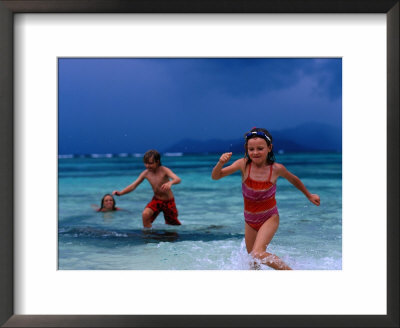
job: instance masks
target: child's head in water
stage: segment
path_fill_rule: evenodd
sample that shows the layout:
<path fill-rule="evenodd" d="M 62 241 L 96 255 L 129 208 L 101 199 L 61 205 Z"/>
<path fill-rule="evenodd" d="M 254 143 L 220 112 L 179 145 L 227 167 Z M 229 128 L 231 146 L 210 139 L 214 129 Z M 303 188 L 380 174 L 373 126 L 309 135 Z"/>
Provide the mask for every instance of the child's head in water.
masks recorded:
<path fill-rule="evenodd" d="M 98 211 L 113 211 L 117 210 L 116 205 L 115 207 L 116 203 L 114 198 L 111 194 L 108 194 L 104 195 L 101 201 L 101 205 Z"/>
<path fill-rule="evenodd" d="M 161 157 L 158 151 L 154 150 L 149 150 L 144 154 L 143 161 L 147 169 L 154 170 L 162 165 L 161 162 Z"/>
<path fill-rule="evenodd" d="M 247 163 L 251 163 L 251 160 L 248 153 L 248 141 L 251 139 L 256 138 L 260 138 L 264 140 L 270 150 L 267 156 L 266 163 L 272 165 L 275 161 L 275 157 L 272 148 L 273 150 L 273 145 L 272 143 L 273 139 L 271 135 L 268 130 L 261 128 L 255 128 L 257 127 L 250 129 L 252 130 L 248 132 L 244 135 L 245 141 L 245 146 L 244 144 L 245 152 L 245 156 L 247 159 Z"/>

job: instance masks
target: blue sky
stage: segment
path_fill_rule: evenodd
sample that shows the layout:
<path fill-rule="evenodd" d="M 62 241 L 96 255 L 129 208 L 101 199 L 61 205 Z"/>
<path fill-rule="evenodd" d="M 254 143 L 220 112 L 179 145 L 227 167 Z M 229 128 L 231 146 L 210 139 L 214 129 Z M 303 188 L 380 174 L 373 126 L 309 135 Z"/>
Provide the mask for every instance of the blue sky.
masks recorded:
<path fill-rule="evenodd" d="M 140 153 L 152 148 L 162 150 L 183 139 L 189 138 L 201 140 L 216 139 L 236 139 L 255 126 L 274 131 L 293 127 L 308 122 L 327 124 L 341 129 L 342 119 L 342 59 L 237 58 L 69 58 L 60 58 L 58 69 L 58 110 L 59 154 L 119 153 Z"/>

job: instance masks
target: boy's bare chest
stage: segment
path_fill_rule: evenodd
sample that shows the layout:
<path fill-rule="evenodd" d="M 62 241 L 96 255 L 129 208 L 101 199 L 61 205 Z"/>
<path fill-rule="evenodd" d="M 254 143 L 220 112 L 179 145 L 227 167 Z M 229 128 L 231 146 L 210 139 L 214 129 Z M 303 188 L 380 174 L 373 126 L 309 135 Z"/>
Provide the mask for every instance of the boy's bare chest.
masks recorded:
<path fill-rule="evenodd" d="M 153 185 L 159 185 L 164 183 L 169 180 L 168 179 L 168 178 L 164 172 L 160 172 L 154 173 L 150 172 L 147 174 L 147 178 L 149 182 Z"/>

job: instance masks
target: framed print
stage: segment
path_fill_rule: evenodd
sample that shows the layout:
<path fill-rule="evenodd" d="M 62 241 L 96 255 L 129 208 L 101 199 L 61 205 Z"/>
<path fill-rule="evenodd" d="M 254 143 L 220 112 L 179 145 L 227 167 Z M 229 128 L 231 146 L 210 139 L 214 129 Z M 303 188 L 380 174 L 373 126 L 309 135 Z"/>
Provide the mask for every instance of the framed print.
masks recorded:
<path fill-rule="evenodd" d="M 293 204 L 303 204 L 304 193 L 291 194 L 291 200 L 285 202 L 280 196 L 288 190 L 284 183 L 277 183 L 276 202 L 269 211 L 287 218 L 268 247 L 279 258 L 273 267 L 295 265 L 297 270 L 342 270 L 341 180 L 342 90 L 342 60 L 338 58 L 73 58 L 60 57 L 58 61 L 58 158 L 58 270 L 249 270 L 247 262 L 251 260 L 243 246 L 242 198 L 237 173 L 217 182 L 210 178 L 213 164 L 223 152 L 232 153 L 232 162 L 243 157 L 243 140 L 237 131 L 246 131 L 253 126 L 271 126 L 268 132 L 273 140 L 273 149 L 269 154 L 271 161 L 282 162 L 299 177 L 308 177 L 307 188 L 320 190 L 319 198 L 329 198 L 329 215 L 320 207 L 301 205 L 302 215 L 298 215 Z M 173 184 L 167 192 L 158 191 L 152 176 L 163 169 L 172 171 Z M 152 188 L 138 182 L 135 190 L 121 194 L 112 191 L 148 173 Z M 323 231 L 319 255 L 308 259 L 308 249 L 314 238 L 312 231 Z M 162 165 L 156 168 L 142 163 L 148 154 L 154 154 Z M 329 192 L 323 191 L 321 179 L 329 179 Z M 312 91 L 322 78 L 329 82 L 320 84 L 318 94 Z M 312 230 L 307 223 L 312 216 L 320 218 L 314 220 Z M 310 166 L 296 164 L 307 161 L 318 163 Z M 297 226 L 295 238 L 289 226 Z M 269 265 L 260 265 L 257 269 L 268 270 Z M 238 192 L 226 192 L 230 185 Z M 321 141 L 317 142 L 314 137 L 317 132 Z M 157 100 L 148 95 L 158 93 Z M 155 212 L 147 219 L 148 211 Z M 286 249 L 277 246 L 283 242 Z M 268 201 L 274 203 L 275 195 Z M 306 93 L 314 96 L 303 98 Z M 290 138 L 298 142 L 286 142 Z M 264 111 L 265 117 L 257 114 Z"/>
<path fill-rule="evenodd" d="M 174 1 L 170 2 L 102 1 L 81 2 L 57 1 L 0 1 L 1 55 L 1 143 L 3 155 L 0 160 L 2 216 L 1 222 L 0 321 L 3 326 L 164 326 L 330 326 L 398 326 L 398 220 L 399 118 L 398 85 L 399 1 L 312 1 L 307 3 L 289 0 L 284 2 L 239 1 L 210 3 Z M 103 234 L 107 218 L 95 232 L 82 223 L 77 230 L 69 230 L 74 219 L 89 222 L 90 218 L 75 217 L 72 210 L 62 223 L 55 218 L 74 206 L 73 202 L 60 202 L 57 195 L 75 186 L 57 180 L 61 171 L 67 178 L 70 171 L 85 173 L 85 162 L 77 169 L 68 165 L 60 169 L 58 154 L 67 158 L 71 152 L 63 142 L 65 137 L 76 138 L 75 130 L 85 130 L 76 124 L 89 114 L 89 121 L 100 126 L 96 111 L 67 111 L 77 120 L 70 126 L 65 125 L 64 101 L 76 97 L 82 104 L 85 94 L 78 90 L 90 92 L 80 76 L 71 76 L 73 72 L 92 65 L 95 72 L 113 72 L 105 89 L 112 88 L 136 60 L 145 59 L 147 76 L 143 83 L 156 84 L 150 77 L 154 63 L 165 72 L 169 69 L 162 61 L 175 60 L 175 73 L 182 63 L 200 59 L 204 62 L 212 57 L 216 66 L 229 57 L 232 65 L 229 72 L 236 72 L 234 60 L 258 59 L 284 58 L 321 59 L 339 58 L 342 67 L 343 141 L 343 250 L 339 268 L 332 265 L 326 270 L 298 270 L 283 272 L 267 270 L 195 270 L 175 270 L 175 266 L 156 269 L 150 263 L 121 270 L 121 264 L 130 260 L 115 253 L 106 270 L 101 269 L 87 256 L 89 248 L 100 260 L 108 250 L 92 247 L 93 234 L 111 245 L 116 241 Z M 91 241 L 84 245 L 74 245 L 69 238 L 69 233 L 90 235 Z M 228 103 L 236 116 L 250 114 L 249 109 L 241 114 L 232 97 Z M 187 119 L 201 122 L 192 108 Z M 76 199 L 88 194 L 86 188 L 69 198 Z M 107 66 L 115 59 L 123 70 Z M 90 140 L 86 134 L 78 144 L 83 147 Z M 139 252 L 152 254 L 152 247 L 142 247 Z M 196 248 L 191 234 L 185 245 Z M 325 75 L 317 83 L 326 85 L 328 79 Z M 243 83 L 234 93 L 242 92 L 247 84 Z M 75 263 L 65 254 L 74 254 Z M 250 294 L 254 302 L 244 302 Z M 225 129 L 235 122 L 228 119 Z M 207 69 L 198 69 L 207 77 Z M 165 163 L 174 163 L 172 155 Z M 65 87 L 78 85 L 80 90 Z M 115 108 L 109 114 L 119 115 Z M 137 90 L 141 87 L 130 80 Z M 313 250 L 323 252 L 323 246 Z M 255 74 L 247 76 L 256 81 Z M 102 143 L 113 142 L 110 137 Z M 121 104 L 125 95 L 120 92 Z M 179 149 L 169 150 L 176 155 Z M 175 238 L 168 230 L 168 238 Z M 93 61 L 102 65 L 96 68 Z"/>

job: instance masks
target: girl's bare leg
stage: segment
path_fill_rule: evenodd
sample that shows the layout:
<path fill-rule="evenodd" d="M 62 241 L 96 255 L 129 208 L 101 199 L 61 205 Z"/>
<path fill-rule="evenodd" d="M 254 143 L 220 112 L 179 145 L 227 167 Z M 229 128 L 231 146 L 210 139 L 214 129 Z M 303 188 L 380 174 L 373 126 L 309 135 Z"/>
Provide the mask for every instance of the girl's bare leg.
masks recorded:
<path fill-rule="evenodd" d="M 251 227 L 245 222 L 245 240 L 247 252 L 250 254 L 252 252 L 255 240 L 256 240 L 257 235 L 257 231 Z"/>
<path fill-rule="evenodd" d="M 253 248 L 253 246 L 257 236 L 257 232 L 256 230 L 252 228 L 245 222 L 245 240 L 247 252 L 250 254 Z M 259 270 L 260 268 L 260 264 L 255 261 L 254 260 L 251 264 L 250 262 L 250 268 L 254 270 Z"/>
<path fill-rule="evenodd" d="M 252 253 L 254 257 L 255 257 L 261 260 L 261 263 L 265 264 L 271 267 L 276 270 L 292 270 L 288 265 L 277 256 L 273 254 L 266 252 L 262 252 L 264 253 Z"/>
<path fill-rule="evenodd" d="M 261 263 L 265 264 L 277 270 L 293 270 L 277 256 L 273 254 L 266 252 L 266 248 L 271 241 L 275 234 L 278 228 L 279 224 L 279 215 L 274 215 L 264 223 L 261 227 L 258 232 L 252 228 L 246 223 L 245 234 L 246 243 L 246 247 L 249 253 L 255 258 L 259 259 Z"/>

